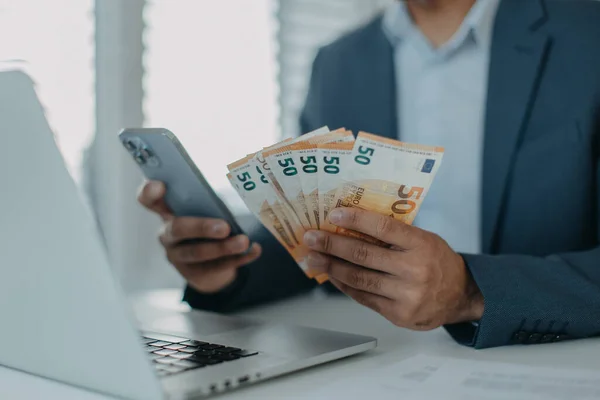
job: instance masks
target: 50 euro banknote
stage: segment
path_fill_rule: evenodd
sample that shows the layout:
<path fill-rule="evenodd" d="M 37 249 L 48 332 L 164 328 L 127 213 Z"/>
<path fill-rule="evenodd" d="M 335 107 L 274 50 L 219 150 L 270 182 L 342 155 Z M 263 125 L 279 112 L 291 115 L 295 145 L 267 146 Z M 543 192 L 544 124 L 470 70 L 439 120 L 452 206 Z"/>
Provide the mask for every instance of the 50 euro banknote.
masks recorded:
<path fill-rule="evenodd" d="M 308 196 L 311 202 L 317 201 L 317 216 L 319 229 L 334 232 L 337 228 L 328 221 L 328 214 L 335 205 L 335 197 L 341 182 L 344 182 L 347 177 L 350 166 L 350 158 L 355 141 L 347 141 L 349 142 L 330 143 L 317 145 L 316 154 L 317 162 L 319 166 L 317 173 L 316 181 L 317 188 L 312 190 Z"/>
<path fill-rule="evenodd" d="M 292 238 L 296 245 L 300 245 L 301 238 L 305 231 L 300 220 L 294 210 L 291 204 L 287 199 L 283 189 L 273 173 L 264 156 L 264 152 L 284 146 L 291 143 L 298 142 L 299 138 L 293 139 L 289 138 L 255 153 L 249 154 L 245 159 L 239 160 L 248 163 L 251 171 L 256 174 L 259 183 L 257 189 L 257 195 L 263 195 L 277 216 L 283 223 L 284 227 Z M 329 128 L 325 126 L 304 135 L 305 138 L 310 138 L 322 135 L 329 132 Z M 244 177 L 242 176 L 237 178 L 240 179 Z"/>
<path fill-rule="evenodd" d="M 312 229 L 320 229 L 321 220 L 319 210 L 319 194 L 318 187 L 319 175 L 323 168 L 331 169 L 328 165 L 323 163 L 318 157 L 318 150 L 319 146 L 335 146 L 339 144 L 345 144 L 350 147 L 354 141 L 353 132 L 342 130 L 337 130 L 338 134 L 330 140 L 318 142 L 314 140 L 304 141 L 290 146 L 292 159 L 302 167 L 298 169 L 298 177 L 305 204 L 311 219 L 311 225 Z"/>
<path fill-rule="evenodd" d="M 256 168 L 253 158 L 253 154 L 246 157 L 233 163 L 228 166 L 229 172 L 227 176 L 231 184 L 250 210 L 259 220 L 290 253 L 299 243 L 290 224 L 289 217 L 279 203 L 271 188 L 265 180 L 261 177 L 260 170 Z"/>
<path fill-rule="evenodd" d="M 280 170 L 274 162 L 269 163 L 267 159 L 268 154 L 281 148 L 298 141 L 320 136 L 329 133 L 329 128 L 325 126 L 314 131 L 308 133 L 299 138 L 293 139 L 287 139 L 256 152 L 253 156 L 260 174 L 265 176 L 262 179 L 270 185 L 275 195 L 287 211 L 294 215 L 289 215 L 291 223 L 293 221 L 293 230 L 304 229 L 309 225 L 308 221 L 304 219 L 301 204 L 294 204 L 290 199 L 290 195 L 285 193 L 285 190 L 277 176 L 281 177 Z M 272 166 L 276 168 L 274 172 Z M 299 236 L 294 234 L 295 238 Z"/>
<path fill-rule="evenodd" d="M 354 207 L 383 214 L 408 224 L 412 224 L 442 162 L 444 149 L 440 147 L 410 144 L 366 133 L 360 131 L 350 155 L 346 160 L 348 169 L 342 174 L 333 202 L 333 207 Z M 329 225 L 324 228 L 337 233 L 357 237 L 381 245 L 385 244 L 367 235 Z"/>
<path fill-rule="evenodd" d="M 317 167 L 314 158 L 299 155 L 297 150 L 304 149 L 322 143 L 329 143 L 344 140 L 349 137 L 353 138 L 352 134 L 341 129 L 335 131 L 309 136 L 305 135 L 292 142 L 270 148 L 261 152 L 268 166 L 271 180 L 280 188 L 281 196 L 295 212 L 305 230 L 318 228 L 312 211 L 305 197 L 305 193 L 302 186 L 302 175 L 314 173 Z"/>
<path fill-rule="evenodd" d="M 299 156 L 295 150 L 307 146 L 315 146 L 319 144 L 354 140 L 352 133 L 342 128 L 331 132 L 326 126 L 317 130 L 304 135 L 291 141 L 284 141 L 256 153 L 254 157 L 258 170 L 262 169 L 266 179 L 269 183 L 285 209 L 288 210 L 289 219 L 292 223 L 295 232 L 294 237 L 300 238 L 306 230 L 317 229 L 313 211 L 304 194 L 301 176 L 307 172 L 312 172 L 311 159 Z M 316 275 L 306 267 L 305 273 L 321 283 L 328 279 L 326 274 Z M 306 254 L 309 249 L 303 246 L 300 239 L 299 244 L 302 248 L 301 253 Z"/>
<path fill-rule="evenodd" d="M 263 156 L 261 151 L 248 155 L 242 159 L 228 165 L 229 172 L 227 176 L 230 182 L 250 210 L 294 259 L 307 276 L 316 279 L 320 284 L 328 278 L 324 275 L 309 270 L 306 263 L 306 256 L 309 251 L 307 247 L 302 245 L 302 238 L 305 231 L 293 209 L 289 205 L 280 186 L 271 181 L 273 174 L 269 174 L 270 168 Z M 325 127 L 305 135 L 305 139 L 325 135 L 330 131 Z M 270 147 L 272 148 L 283 146 L 294 141 L 289 139 Z"/>
<path fill-rule="evenodd" d="M 250 210 L 259 220 L 262 224 L 284 248 L 308 277 L 314 278 L 321 283 L 327 278 L 320 274 L 310 271 L 306 262 L 306 257 L 309 249 L 297 243 L 288 232 L 290 214 L 277 200 L 270 185 L 264 180 L 252 154 L 242 159 L 228 165 L 230 171 L 227 175 L 228 179 Z M 303 232 L 296 231 L 296 235 L 302 237 Z"/>

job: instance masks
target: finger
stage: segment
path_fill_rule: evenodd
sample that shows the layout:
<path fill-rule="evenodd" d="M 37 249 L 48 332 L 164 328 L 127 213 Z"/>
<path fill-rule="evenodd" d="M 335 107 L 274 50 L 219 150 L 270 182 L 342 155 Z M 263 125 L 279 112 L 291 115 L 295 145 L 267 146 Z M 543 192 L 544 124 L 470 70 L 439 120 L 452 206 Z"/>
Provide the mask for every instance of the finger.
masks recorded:
<path fill-rule="evenodd" d="M 138 202 L 151 211 L 156 213 L 164 220 L 168 220 L 172 218 L 172 213 L 164 201 L 164 196 L 166 192 L 166 187 L 162 182 L 154 181 L 149 181 L 141 187 L 138 193 Z"/>
<path fill-rule="evenodd" d="M 247 254 L 240 256 L 235 256 L 216 260 L 210 263 L 198 264 L 183 264 L 176 267 L 180 273 L 188 282 L 188 283 L 201 292 L 208 293 L 216 292 L 223 289 L 222 282 L 229 282 L 235 279 L 237 269 L 254 261 L 261 255 L 261 246 L 255 243 Z"/>
<path fill-rule="evenodd" d="M 326 253 L 358 265 L 385 272 L 395 275 L 399 269 L 396 255 L 397 251 L 388 249 L 368 243 L 362 240 L 334 234 L 323 231 L 307 231 L 304 236 L 304 243 L 311 249 L 322 253 Z"/>
<path fill-rule="evenodd" d="M 415 248 L 422 238 L 423 233 L 420 229 L 396 220 L 392 217 L 356 208 L 336 208 L 329 213 L 329 218 L 332 224 L 344 228 L 364 233 L 382 241 L 399 247 L 405 249 Z"/>
<path fill-rule="evenodd" d="M 172 246 L 168 250 L 168 257 L 170 262 L 174 264 L 182 263 L 187 264 L 200 263 L 214 260 L 230 256 L 239 255 L 245 253 L 250 245 L 248 236 L 243 235 L 240 235 L 220 241 L 193 243 L 184 243 Z"/>
<path fill-rule="evenodd" d="M 307 259 L 309 268 L 324 273 L 348 286 L 358 290 L 382 296 L 390 299 L 394 299 L 398 296 L 399 288 L 399 281 L 391 275 L 377 271 L 361 267 L 343 260 L 316 252 L 310 252 Z"/>
<path fill-rule="evenodd" d="M 225 239 L 230 233 L 230 227 L 224 220 L 211 218 L 182 217 L 178 217 L 167 222 L 164 227 L 161 240 L 167 246 L 171 246 L 182 241 L 193 239 Z"/>
<path fill-rule="evenodd" d="M 259 258 L 262 253 L 262 248 L 258 243 L 254 243 L 247 254 L 231 256 L 214 260 L 206 263 L 186 264 L 180 264 L 176 267 L 187 280 L 192 280 L 206 276 L 207 273 L 218 273 L 224 270 L 236 269 L 253 262 Z"/>
<path fill-rule="evenodd" d="M 335 278 L 330 277 L 330 282 L 342 292 L 350 297 L 362 305 L 371 309 L 389 319 L 393 319 L 393 312 L 395 304 L 394 301 L 388 298 L 354 288 L 347 285 Z"/>

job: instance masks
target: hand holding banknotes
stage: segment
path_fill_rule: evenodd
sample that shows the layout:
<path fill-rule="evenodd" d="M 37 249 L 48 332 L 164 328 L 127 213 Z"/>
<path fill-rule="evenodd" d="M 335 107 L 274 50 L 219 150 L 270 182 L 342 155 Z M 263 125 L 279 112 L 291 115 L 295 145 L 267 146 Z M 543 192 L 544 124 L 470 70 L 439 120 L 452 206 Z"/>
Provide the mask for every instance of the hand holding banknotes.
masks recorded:
<path fill-rule="evenodd" d="M 355 208 L 336 208 L 329 213 L 329 220 L 335 226 L 365 234 L 388 245 L 384 247 L 356 238 L 323 231 L 309 230 L 304 236 L 304 242 L 312 251 L 308 256 L 308 267 L 319 272 L 328 274 L 330 281 L 340 290 L 358 302 L 376 311 L 396 325 L 416 330 L 430 330 L 446 324 L 477 320 L 483 315 L 483 297 L 469 273 L 461 256 L 453 251 L 443 239 L 432 233 L 406 224 L 391 217 Z"/>
<path fill-rule="evenodd" d="M 469 273 L 461 256 L 454 252 L 443 239 L 432 233 L 411 226 L 441 164 L 444 152 L 442 147 L 406 143 L 363 132 L 355 137 L 343 128 L 333 131 L 325 127 L 293 140 L 287 140 L 257 151 L 228 165 L 230 182 L 250 209 L 294 259 L 307 276 L 321 283 L 329 279 L 342 291 L 360 303 L 373 309 L 397 325 L 418 330 L 428 330 L 447 324 L 479 319 L 483 312 L 483 297 Z"/>
<path fill-rule="evenodd" d="M 164 185 L 160 182 L 149 182 L 141 188 L 138 198 L 139 202 L 147 208 L 160 216 L 164 223 L 160 237 L 160 241 L 165 249 L 167 258 L 194 289 L 202 293 L 213 293 L 221 290 L 231 283 L 235 279 L 238 268 L 255 260 L 260 256 L 261 250 L 260 246 L 256 242 L 248 253 L 244 254 L 248 249 L 250 239 L 244 235 L 229 237 L 230 231 L 229 225 L 223 220 L 209 218 L 175 217 L 168 208 L 163 199 L 166 190 Z M 211 239 L 211 242 L 193 242 L 200 239 Z"/>

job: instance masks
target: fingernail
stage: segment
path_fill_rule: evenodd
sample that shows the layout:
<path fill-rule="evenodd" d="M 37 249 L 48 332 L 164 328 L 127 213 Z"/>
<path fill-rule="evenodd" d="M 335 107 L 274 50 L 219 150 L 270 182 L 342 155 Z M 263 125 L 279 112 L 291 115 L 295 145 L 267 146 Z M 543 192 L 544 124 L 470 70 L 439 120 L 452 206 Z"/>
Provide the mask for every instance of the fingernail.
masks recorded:
<path fill-rule="evenodd" d="M 162 187 L 161 183 L 155 181 L 151 181 L 148 185 L 148 192 L 150 196 L 154 198 L 161 197 L 162 195 Z"/>
<path fill-rule="evenodd" d="M 260 253 L 262 249 L 261 250 L 261 246 L 257 243 L 253 243 L 251 247 L 251 251 L 254 252 Z"/>
<path fill-rule="evenodd" d="M 315 231 L 307 231 L 304 235 L 304 243 L 308 246 L 316 246 L 323 235 L 319 232 Z"/>
<path fill-rule="evenodd" d="M 239 236 L 235 238 L 231 241 L 230 247 L 231 251 L 240 252 L 246 250 L 248 245 L 245 236 Z"/>
<path fill-rule="evenodd" d="M 331 223 L 340 223 L 343 218 L 343 214 L 344 214 L 343 210 L 339 209 L 333 209 L 329 214 L 329 219 Z"/>
<path fill-rule="evenodd" d="M 216 235 L 217 235 L 221 236 L 226 234 L 227 232 L 228 226 L 225 222 L 221 221 L 217 222 L 212 226 L 212 232 Z"/>
<path fill-rule="evenodd" d="M 310 252 L 307 259 L 309 267 L 319 272 L 324 272 L 326 268 L 328 262 L 327 257 L 326 257 L 319 253 L 315 252 Z"/>

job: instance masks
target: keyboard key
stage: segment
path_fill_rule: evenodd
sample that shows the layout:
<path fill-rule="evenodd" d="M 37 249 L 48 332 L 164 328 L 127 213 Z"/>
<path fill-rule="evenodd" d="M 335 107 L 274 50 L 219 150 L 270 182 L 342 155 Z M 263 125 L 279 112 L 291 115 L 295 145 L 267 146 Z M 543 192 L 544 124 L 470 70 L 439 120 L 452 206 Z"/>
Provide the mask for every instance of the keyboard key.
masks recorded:
<path fill-rule="evenodd" d="M 185 338 L 163 334 L 153 333 L 144 332 L 142 336 L 146 339 L 153 339 L 159 341 L 164 341 L 172 343 L 179 343 L 187 340 L 189 339 Z"/>
<path fill-rule="evenodd" d="M 157 347 L 161 347 L 170 345 L 173 343 L 162 341 L 156 341 L 158 342 L 150 343 L 149 346 Z"/>
<path fill-rule="evenodd" d="M 208 350 L 213 350 L 221 348 L 223 348 L 226 346 L 215 344 L 210 344 L 208 343 L 199 347 L 201 347 L 201 349 Z"/>
<path fill-rule="evenodd" d="M 193 353 L 195 356 L 202 357 L 209 357 L 214 355 L 218 353 L 214 350 L 208 350 L 200 349 Z"/>
<path fill-rule="evenodd" d="M 215 355 L 210 358 L 224 361 L 230 361 L 238 359 L 242 358 L 241 357 L 240 355 L 233 353 L 234 354 L 228 353 L 219 353 Z"/>
<path fill-rule="evenodd" d="M 186 347 L 186 346 L 181 345 L 177 344 L 171 344 L 173 345 L 164 346 L 163 348 L 171 350 L 179 350 Z"/>
<path fill-rule="evenodd" d="M 187 346 L 180 349 L 179 350 L 180 352 L 193 353 L 199 350 L 199 348 L 195 346 Z"/>
<path fill-rule="evenodd" d="M 205 345 L 209 344 L 208 343 L 194 340 L 188 340 L 186 341 L 178 343 L 187 346 L 194 346 L 199 347 Z"/>
<path fill-rule="evenodd" d="M 159 350 L 159 348 L 151 346 L 147 346 L 144 350 L 151 353 L 152 352 L 156 351 L 158 348 Z"/>
<path fill-rule="evenodd" d="M 175 352 L 175 353 L 168 355 L 173 358 L 183 360 L 181 359 L 186 359 L 192 356 L 194 354 L 190 353 L 180 352 Z"/>
<path fill-rule="evenodd" d="M 222 353 L 227 353 L 238 352 L 242 351 L 242 349 L 233 347 L 222 347 L 224 348 L 220 348 L 216 349 L 217 352 Z"/>
<path fill-rule="evenodd" d="M 155 359 L 154 362 L 157 363 L 166 365 L 170 365 L 175 363 L 180 360 L 178 360 L 170 357 L 160 357 L 162 358 Z"/>
<path fill-rule="evenodd" d="M 157 340 L 149 338 L 143 338 L 142 336 L 142 343 L 144 344 L 148 344 L 154 342 L 158 341 Z"/>
<path fill-rule="evenodd" d="M 242 357 L 247 357 L 251 356 L 259 354 L 258 353 L 257 351 L 247 350 L 242 350 L 242 351 L 234 353 Z"/>
<path fill-rule="evenodd" d="M 164 349 L 156 351 L 155 350 L 154 354 L 165 356 L 166 356 L 177 353 L 177 351 L 173 350 Z"/>
<path fill-rule="evenodd" d="M 192 362 L 185 360 L 180 360 L 173 364 L 176 366 L 188 369 L 192 369 L 204 367 L 207 365 L 196 363 L 197 362 Z"/>
<path fill-rule="evenodd" d="M 206 365 L 212 365 L 217 364 L 222 362 L 224 361 L 216 359 L 205 357 L 192 356 L 189 358 L 185 360 Z"/>
<path fill-rule="evenodd" d="M 149 355 L 151 360 L 154 360 L 159 359 L 165 357 L 161 355 L 151 354 Z"/>
<path fill-rule="evenodd" d="M 200 357 L 193 355 L 185 359 L 187 361 L 204 364 L 203 363 L 208 360 L 208 357 Z"/>

